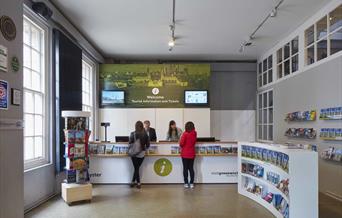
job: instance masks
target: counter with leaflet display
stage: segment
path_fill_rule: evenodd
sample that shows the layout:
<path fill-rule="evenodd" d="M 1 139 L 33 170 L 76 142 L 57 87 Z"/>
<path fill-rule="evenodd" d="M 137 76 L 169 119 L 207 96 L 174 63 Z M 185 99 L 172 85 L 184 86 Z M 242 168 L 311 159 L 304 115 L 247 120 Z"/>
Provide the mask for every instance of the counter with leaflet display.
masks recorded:
<path fill-rule="evenodd" d="M 196 145 L 196 156 L 194 166 L 196 183 L 237 183 L 237 142 L 198 142 Z M 89 149 L 90 156 L 89 173 L 91 183 L 100 184 L 106 183 L 111 184 L 123 184 L 131 182 L 133 170 L 133 166 L 130 158 L 127 154 L 128 148 L 128 143 L 123 143 L 89 142 Z M 183 183 L 182 162 L 179 152 L 180 150 L 178 142 L 160 142 L 158 143 L 151 143 L 150 147 L 147 152 L 143 163 L 140 170 L 142 183 Z"/>

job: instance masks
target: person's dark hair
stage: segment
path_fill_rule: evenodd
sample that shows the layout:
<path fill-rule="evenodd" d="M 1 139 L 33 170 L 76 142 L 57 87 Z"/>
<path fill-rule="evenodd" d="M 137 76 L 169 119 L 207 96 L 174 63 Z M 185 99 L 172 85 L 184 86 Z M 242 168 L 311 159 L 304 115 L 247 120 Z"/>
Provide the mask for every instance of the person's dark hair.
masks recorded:
<path fill-rule="evenodd" d="M 135 132 L 138 133 L 143 133 L 144 131 L 144 127 L 142 122 L 141 121 L 137 121 L 135 124 Z"/>
<path fill-rule="evenodd" d="M 185 124 L 185 128 L 186 132 L 190 132 L 195 129 L 194 123 L 190 121 Z"/>
<path fill-rule="evenodd" d="M 177 123 L 173 120 L 172 119 L 169 123 L 169 128 L 168 133 L 170 138 L 172 135 L 172 130 L 171 126 L 176 124 Z M 178 131 L 176 127 L 175 132 L 176 130 L 176 135 L 178 135 Z"/>

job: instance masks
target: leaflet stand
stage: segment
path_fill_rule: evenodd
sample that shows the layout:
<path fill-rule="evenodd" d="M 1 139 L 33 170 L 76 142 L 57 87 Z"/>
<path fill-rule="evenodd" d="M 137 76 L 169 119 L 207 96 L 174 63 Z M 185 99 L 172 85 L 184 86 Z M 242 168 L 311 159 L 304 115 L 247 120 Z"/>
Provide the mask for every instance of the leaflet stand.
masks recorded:
<path fill-rule="evenodd" d="M 91 201 L 92 197 L 92 185 L 89 181 L 89 176 L 88 171 L 89 165 L 88 142 L 89 137 L 90 133 L 89 128 L 89 122 L 90 112 L 76 111 L 62 111 L 62 115 L 65 119 L 65 147 L 66 169 L 66 173 L 67 177 L 61 187 L 62 191 L 62 197 L 66 203 L 70 206 L 73 202 L 84 201 Z"/>

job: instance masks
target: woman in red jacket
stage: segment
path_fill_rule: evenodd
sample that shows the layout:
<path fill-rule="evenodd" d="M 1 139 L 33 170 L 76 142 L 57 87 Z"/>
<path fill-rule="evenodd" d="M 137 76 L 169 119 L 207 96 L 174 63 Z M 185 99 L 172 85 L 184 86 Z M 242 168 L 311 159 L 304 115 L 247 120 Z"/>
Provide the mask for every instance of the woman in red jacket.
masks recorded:
<path fill-rule="evenodd" d="M 187 122 L 185 125 L 185 131 L 182 135 L 180 140 L 181 154 L 183 166 L 184 186 L 186 188 L 194 188 L 194 170 L 193 168 L 195 156 L 195 147 L 197 136 L 197 132 L 195 131 L 195 127 L 193 122 Z M 190 172 L 190 184 L 189 186 L 188 179 L 188 172 Z"/>

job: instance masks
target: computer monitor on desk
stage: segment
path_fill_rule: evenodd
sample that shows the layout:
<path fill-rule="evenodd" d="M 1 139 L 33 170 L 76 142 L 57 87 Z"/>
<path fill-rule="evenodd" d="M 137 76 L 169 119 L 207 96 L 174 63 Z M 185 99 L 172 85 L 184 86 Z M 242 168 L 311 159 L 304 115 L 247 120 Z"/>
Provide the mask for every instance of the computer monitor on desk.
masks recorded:
<path fill-rule="evenodd" d="M 116 142 L 129 142 L 129 137 L 127 136 L 116 136 L 115 139 Z"/>
<path fill-rule="evenodd" d="M 197 140 L 197 142 L 215 142 L 215 140 L 216 142 L 215 137 L 198 137 Z"/>

